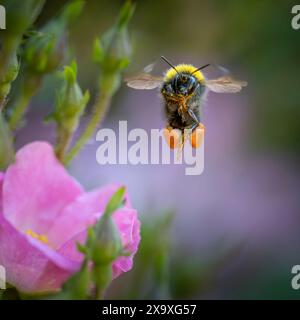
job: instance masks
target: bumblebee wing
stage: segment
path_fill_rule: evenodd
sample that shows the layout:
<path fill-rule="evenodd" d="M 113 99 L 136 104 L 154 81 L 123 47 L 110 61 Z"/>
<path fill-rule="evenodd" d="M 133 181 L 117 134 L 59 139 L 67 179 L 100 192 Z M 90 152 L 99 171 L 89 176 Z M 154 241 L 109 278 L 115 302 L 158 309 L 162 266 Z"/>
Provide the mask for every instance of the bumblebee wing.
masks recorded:
<path fill-rule="evenodd" d="M 224 76 L 216 79 L 207 80 L 206 85 L 209 89 L 210 90 L 217 93 L 236 93 L 240 91 L 241 91 L 242 87 L 248 86 L 246 81 L 236 80 L 229 76 Z"/>
<path fill-rule="evenodd" d="M 143 70 L 144 73 L 146 73 L 150 74 L 153 70 L 156 64 L 156 61 L 154 61 L 154 62 L 146 66 Z"/>
<path fill-rule="evenodd" d="M 158 87 L 159 87 L 163 80 L 163 78 L 161 77 L 156 77 L 151 75 L 147 73 L 141 73 L 141 74 L 131 77 L 125 79 L 125 81 L 129 87 L 136 89 L 141 89 L 141 90 L 145 89 L 147 90 L 154 89 Z"/>

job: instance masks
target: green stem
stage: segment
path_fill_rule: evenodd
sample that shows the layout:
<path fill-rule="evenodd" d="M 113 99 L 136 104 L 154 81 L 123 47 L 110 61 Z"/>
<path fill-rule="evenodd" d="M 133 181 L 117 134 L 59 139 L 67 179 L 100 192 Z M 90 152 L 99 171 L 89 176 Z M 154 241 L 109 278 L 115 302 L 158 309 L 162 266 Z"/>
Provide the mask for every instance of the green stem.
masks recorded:
<path fill-rule="evenodd" d="M 103 300 L 104 298 L 105 292 L 110 284 L 112 280 L 112 263 L 109 263 L 105 265 L 101 264 L 99 265 L 95 264 L 93 270 L 94 275 L 95 285 L 94 299 L 99 300 Z"/>
<path fill-rule="evenodd" d="M 95 291 L 95 300 L 104 300 L 104 296 L 105 290 L 103 290 L 100 288 L 96 286 Z"/>
<path fill-rule="evenodd" d="M 6 96 L 4 96 L 0 95 L 0 114 L 2 112 L 5 106 L 6 102 Z"/>
<path fill-rule="evenodd" d="M 64 158 L 71 140 L 72 136 L 72 132 L 68 132 L 70 131 L 63 129 L 65 128 L 58 128 L 57 136 L 56 155 L 58 159 L 62 162 L 63 162 Z"/>
<path fill-rule="evenodd" d="M 14 157 L 14 150 L 13 143 L 10 132 L 7 125 L 2 113 L 1 111 L 0 114 L 0 168 L 1 170 L 6 169 L 7 166 L 13 161 Z"/>
<path fill-rule="evenodd" d="M 17 129 L 25 113 L 32 98 L 38 91 L 41 85 L 41 78 L 38 76 L 25 76 L 23 80 L 23 82 L 20 96 L 18 97 L 16 102 L 12 109 L 12 112 L 8 122 L 10 130 L 13 131 Z"/>
<path fill-rule="evenodd" d="M 0 83 L 0 112 L 2 112 L 3 111 L 6 104 L 7 98 L 7 96 L 10 90 L 10 84 L 8 83 Z"/>
<path fill-rule="evenodd" d="M 0 72 L 0 78 L 1 80 L 6 73 L 10 60 L 17 48 L 20 40 L 17 38 L 13 39 L 9 38 L 10 39 L 5 39 L 5 44 L 3 47 L 2 52 L 0 49 L 0 67 L 1 65 Z M 5 47 L 5 51 L 4 49 Z"/>
<path fill-rule="evenodd" d="M 14 108 L 11 116 L 9 120 L 9 127 L 11 131 L 12 131 L 16 130 L 25 112 L 30 101 L 32 96 L 26 95 L 22 95 L 18 100 Z"/>
<path fill-rule="evenodd" d="M 75 144 L 66 156 L 64 162 L 65 165 L 69 164 L 70 162 L 78 153 L 89 140 L 103 119 L 110 105 L 111 99 L 111 94 L 103 92 L 98 97 L 93 109 L 93 113 L 86 127 L 79 138 Z"/>
<path fill-rule="evenodd" d="M 0 59 L 0 70 L 2 73 L 0 76 L 0 111 L 2 111 L 5 107 L 6 103 L 8 99 L 7 98 L 10 92 L 12 83 L 13 83 L 17 76 L 19 72 L 19 64 L 17 58 L 16 52 L 14 52 L 8 60 L 7 66 L 4 71 L 4 65 L 3 67 L 1 63 L 3 56 Z"/>

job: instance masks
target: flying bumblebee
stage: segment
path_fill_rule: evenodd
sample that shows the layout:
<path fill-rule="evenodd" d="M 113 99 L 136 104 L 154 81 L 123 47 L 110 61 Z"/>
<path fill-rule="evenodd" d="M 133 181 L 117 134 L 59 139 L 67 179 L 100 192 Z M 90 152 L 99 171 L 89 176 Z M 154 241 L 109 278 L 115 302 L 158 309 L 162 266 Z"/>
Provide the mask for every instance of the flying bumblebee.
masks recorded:
<path fill-rule="evenodd" d="M 219 78 L 209 80 L 205 78 L 201 70 L 205 69 L 209 64 L 197 68 L 189 64 L 180 64 L 175 66 L 163 56 L 161 57 L 170 67 L 163 77 L 153 76 L 146 72 L 125 79 L 129 87 L 136 89 L 145 89 L 147 90 L 159 88 L 165 102 L 165 112 L 167 119 L 167 127 L 165 131 L 165 135 L 170 148 L 183 147 L 186 139 L 185 131 L 190 132 L 189 136 L 191 144 L 194 148 L 198 148 L 203 138 L 205 130 L 204 126 L 200 121 L 200 113 L 203 102 L 203 98 L 208 90 L 218 93 L 238 93 L 248 82 L 236 80 L 229 76 L 223 76 Z"/>

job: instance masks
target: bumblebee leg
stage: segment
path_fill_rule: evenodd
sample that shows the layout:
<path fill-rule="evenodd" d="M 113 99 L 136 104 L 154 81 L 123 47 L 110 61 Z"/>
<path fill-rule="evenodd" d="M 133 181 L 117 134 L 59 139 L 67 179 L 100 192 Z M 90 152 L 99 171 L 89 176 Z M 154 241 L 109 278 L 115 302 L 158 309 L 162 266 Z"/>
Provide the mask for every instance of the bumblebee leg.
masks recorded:
<path fill-rule="evenodd" d="M 202 145 L 205 133 L 205 126 L 201 123 L 200 123 L 196 126 L 197 127 L 192 129 L 192 133 L 190 136 L 190 142 L 193 148 L 198 148 Z"/>
<path fill-rule="evenodd" d="M 193 148 L 199 148 L 202 144 L 204 137 L 205 132 L 205 128 L 203 124 L 201 124 L 194 112 L 190 109 L 188 109 L 188 113 L 195 122 L 195 123 L 191 128 L 190 142 Z"/>
<path fill-rule="evenodd" d="M 170 148 L 171 149 L 180 148 L 182 144 L 182 131 L 179 129 L 174 129 L 173 127 L 169 126 L 167 126 L 163 131 L 165 139 Z"/>
<path fill-rule="evenodd" d="M 195 122 L 195 124 L 199 125 L 198 124 L 200 123 L 197 117 L 193 111 L 194 110 L 188 109 L 188 113 Z"/>

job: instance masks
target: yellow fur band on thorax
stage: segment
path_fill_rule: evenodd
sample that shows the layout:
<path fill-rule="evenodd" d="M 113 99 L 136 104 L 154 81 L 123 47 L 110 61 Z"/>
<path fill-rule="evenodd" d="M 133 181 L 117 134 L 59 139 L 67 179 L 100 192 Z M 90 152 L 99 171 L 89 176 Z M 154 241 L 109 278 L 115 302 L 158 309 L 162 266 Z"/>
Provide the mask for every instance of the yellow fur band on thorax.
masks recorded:
<path fill-rule="evenodd" d="M 192 74 L 197 68 L 192 65 L 188 64 L 180 64 L 174 67 L 177 69 L 175 70 L 172 68 L 171 68 L 165 73 L 164 80 L 166 82 L 170 81 L 177 73 L 176 70 L 180 73 L 183 73 Z M 205 79 L 203 73 L 200 71 L 198 71 L 193 74 L 193 75 L 200 83 L 204 83 L 205 81 Z"/>

